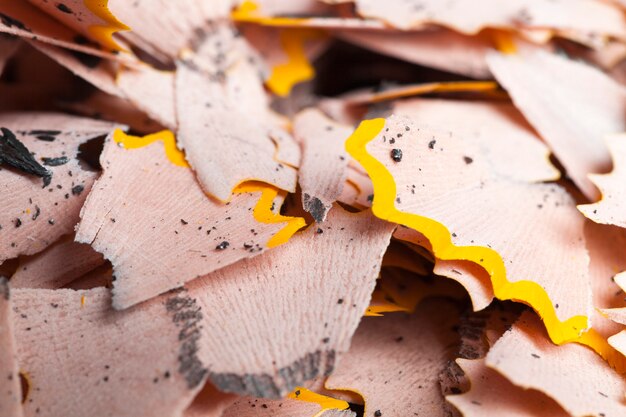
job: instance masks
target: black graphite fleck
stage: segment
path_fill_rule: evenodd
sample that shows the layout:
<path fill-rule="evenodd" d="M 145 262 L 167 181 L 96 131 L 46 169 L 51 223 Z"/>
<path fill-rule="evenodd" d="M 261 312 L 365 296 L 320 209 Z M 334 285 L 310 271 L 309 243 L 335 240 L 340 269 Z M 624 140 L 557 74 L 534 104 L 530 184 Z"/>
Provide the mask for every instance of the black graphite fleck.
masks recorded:
<path fill-rule="evenodd" d="M 69 51 L 71 55 L 79 61 L 84 66 L 92 69 L 98 66 L 102 62 L 102 58 L 82 52 L 73 50 Z"/>
<path fill-rule="evenodd" d="M 428 144 L 428 148 L 430 149 L 434 149 L 435 143 L 436 145 L 436 140 L 431 140 Z"/>
<path fill-rule="evenodd" d="M 230 244 L 226 241 L 222 241 L 221 243 L 217 245 L 215 249 L 218 250 L 224 250 L 228 248 Z"/>
<path fill-rule="evenodd" d="M 317 222 L 323 222 L 326 216 L 326 208 L 323 203 L 319 198 L 312 196 L 307 193 L 303 193 L 303 205 L 305 210 L 310 213 L 313 218 Z"/>
<path fill-rule="evenodd" d="M 390 153 L 390 155 L 393 161 L 396 162 L 401 162 L 402 158 L 402 151 L 399 149 L 392 149 Z"/>
<path fill-rule="evenodd" d="M 465 156 L 463 158 L 465 163 L 469 165 L 470 164 L 474 161 L 473 160 L 471 157 Z"/>
<path fill-rule="evenodd" d="M 69 162 L 69 158 L 65 156 L 60 156 L 62 157 L 49 158 L 45 157 L 41 158 L 44 165 L 54 167 L 63 165 Z"/>
<path fill-rule="evenodd" d="M 29 28 L 24 25 L 24 23 L 19 20 L 12 17 L 3 13 L 0 13 L 0 21 L 6 26 L 10 28 L 13 27 L 30 32 L 32 31 Z"/>
<path fill-rule="evenodd" d="M 72 195 L 79 196 L 84 190 L 84 186 L 82 185 L 77 185 L 71 188 Z"/>
<path fill-rule="evenodd" d="M 16 218 L 15 223 L 14 221 L 15 227 L 15 228 L 19 228 L 22 224 L 22 222 L 20 218 Z"/>
<path fill-rule="evenodd" d="M 5 164 L 23 172 L 29 174 L 44 178 L 44 185 L 49 184 L 51 173 L 35 160 L 32 154 L 24 144 L 18 140 L 13 132 L 6 128 L 0 128 L 1 133 L 0 138 L 0 164 Z"/>
<path fill-rule="evenodd" d="M 38 135 L 35 137 L 39 140 L 47 142 L 52 142 L 56 139 L 54 136 L 48 135 Z"/>
<path fill-rule="evenodd" d="M 28 135 L 37 136 L 41 135 L 46 136 L 55 136 L 61 133 L 61 131 L 59 130 L 52 130 L 34 129 L 36 130 L 32 130 L 27 133 Z"/>
<path fill-rule="evenodd" d="M 37 220 L 41 212 L 41 210 L 39 206 L 35 205 L 35 211 L 32 216 L 32 221 Z"/>
<path fill-rule="evenodd" d="M 380 417 L 382 416 L 382 412 L 380 410 L 376 410 L 374 413 L 374 416 L 376 417 Z"/>
<path fill-rule="evenodd" d="M 59 3 L 56 6 L 56 8 L 60 11 L 64 13 L 71 14 L 73 13 L 71 9 L 67 6 L 65 4 Z"/>

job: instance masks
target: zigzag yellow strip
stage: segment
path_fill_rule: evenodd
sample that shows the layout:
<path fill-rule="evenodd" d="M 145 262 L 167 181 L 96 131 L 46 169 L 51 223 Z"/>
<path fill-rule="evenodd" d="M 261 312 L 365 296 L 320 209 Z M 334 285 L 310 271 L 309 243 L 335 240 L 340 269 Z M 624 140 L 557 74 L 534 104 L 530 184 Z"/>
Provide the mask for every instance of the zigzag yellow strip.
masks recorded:
<path fill-rule="evenodd" d="M 112 36 L 116 31 L 130 30 L 130 28 L 118 20 L 110 11 L 108 7 L 108 0 L 84 0 L 85 6 L 96 16 L 103 20 L 107 24 L 103 25 L 92 25 L 89 29 L 90 35 L 103 46 L 116 51 L 123 50 L 115 41 Z"/>
<path fill-rule="evenodd" d="M 287 27 L 280 30 L 279 35 L 282 48 L 287 58 L 287 62 L 273 67 L 272 72 L 265 84 L 276 94 L 283 97 L 288 95 L 293 87 L 298 83 L 312 79 L 315 75 L 314 69 L 305 53 L 304 42 L 322 38 L 326 36 L 323 30 L 296 27 L 309 20 L 305 18 L 264 17 L 258 10 L 258 5 L 252 1 L 245 1 L 230 15 L 233 20 L 239 22 L 260 24 L 264 26 L 281 27 Z"/>
<path fill-rule="evenodd" d="M 254 192 L 262 192 L 253 211 L 253 215 L 256 221 L 266 224 L 287 223 L 287 225 L 273 235 L 267 243 L 268 248 L 275 247 L 287 242 L 295 233 L 306 225 L 305 219 L 301 217 L 292 217 L 274 213 L 272 209 L 276 197 L 280 195 L 285 196 L 285 192 L 272 185 L 256 181 L 247 181 L 236 186 L 232 192 L 236 194 Z M 126 149 L 135 149 L 150 145 L 156 141 L 160 141 L 164 144 L 166 156 L 171 163 L 179 167 L 190 168 L 185 158 L 185 154 L 176 145 L 176 141 L 173 132 L 165 130 L 142 137 L 127 135 L 121 129 L 116 129 L 113 134 L 114 141 L 120 144 Z"/>
<path fill-rule="evenodd" d="M 170 162 L 177 166 L 190 168 L 186 160 L 183 152 L 177 147 L 175 137 L 172 131 L 166 130 L 161 131 L 141 137 L 137 136 L 128 135 L 120 129 L 116 129 L 113 134 L 114 141 L 121 145 L 126 149 L 135 149 L 144 147 L 149 145 L 156 141 L 161 141 L 165 148 L 165 152 L 167 157 Z"/>
<path fill-rule="evenodd" d="M 483 267 L 489 273 L 495 296 L 501 300 L 510 300 L 523 303 L 533 308 L 542 319 L 551 340 L 557 344 L 575 342 L 589 347 L 599 354 L 613 367 L 621 373 L 626 372 L 626 358 L 610 346 L 606 340 L 593 329 L 583 330 L 587 328 L 588 318 L 584 316 L 575 316 L 563 322 L 558 319 L 555 309 L 545 290 L 535 282 L 525 280 L 513 282 L 507 280 L 504 262 L 497 252 L 489 248 L 476 246 L 456 246 L 452 243 L 450 231 L 442 224 L 429 218 L 410 213 L 401 212 L 395 208 L 396 186 L 394 178 L 382 163 L 367 152 L 366 145 L 376 137 L 385 126 L 385 119 L 364 120 L 346 141 L 346 151 L 366 169 L 373 183 L 375 197 L 372 207 L 373 214 L 384 220 L 403 225 L 420 232 L 430 241 L 434 255 L 440 260 L 467 260 Z"/>
<path fill-rule="evenodd" d="M 254 209 L 253 216 L 258 222 L 266 224 L 285 223 L 288 224 L 275 234 L 270 239 L 267 243 L 268 248 L 276 247 L 287 242 L 297 231 L 306 226 L 306 222 L 304 218 L 300 217 L 282 216 L 284 215 L 274 213 L 272 210 L 275 198 L 280 195 L 284 196 L 287 193 L 275 187 L 264 183 L 252 181 L 239 184 L 232 193 L 263 192 Z"/>

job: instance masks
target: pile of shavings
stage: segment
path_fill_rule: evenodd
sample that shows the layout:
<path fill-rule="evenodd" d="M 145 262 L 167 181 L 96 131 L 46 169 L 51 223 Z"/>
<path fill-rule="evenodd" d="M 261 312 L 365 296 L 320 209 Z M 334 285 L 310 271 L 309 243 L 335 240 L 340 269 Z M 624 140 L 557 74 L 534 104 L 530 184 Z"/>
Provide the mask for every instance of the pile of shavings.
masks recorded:
<path fill-rule="evenodd" d="M 57 0 L 0 0 L 0 416 L 5 417 L 624 417 L 626 413 L 626 0 Z"/>

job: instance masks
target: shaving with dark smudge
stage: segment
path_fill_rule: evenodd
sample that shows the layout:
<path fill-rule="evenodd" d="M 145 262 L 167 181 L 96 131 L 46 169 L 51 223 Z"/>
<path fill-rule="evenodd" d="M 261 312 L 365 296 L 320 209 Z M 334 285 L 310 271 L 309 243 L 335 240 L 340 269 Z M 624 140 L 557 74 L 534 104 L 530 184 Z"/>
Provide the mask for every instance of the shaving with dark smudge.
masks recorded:
<path fill-rule="evenodd" d="M 185 378 L 188 388 L 192 389 L 200 385 L 206 378 L 208 371 L 204 366 L 198 356 L 199 347 L 198 342 L 200 338 L 200 324 L 203 318 L 201 309 L 196 300 L 186 295 L 183 290 L 177 295 L 166 300 L 165 304 L 167 312 L 171 315 L 172 319 L 176 327 L 180 329 L 178 337 L 180 344 L 178 360 L 179 360 L 179 372 Z"/>
<path fill-rule="evenodd" d="M 25 173 L 37 176 L 44 179 L 44 186 L 50 183 L 52 174 L 36 161 L 24 144 L 19 141 L 13 132 L 3 126 L 0 130 L 2 134 L 0 136 L 0 164 L 5 164 Z"/>
<path fill-rule="evenodd" d="M 323 351 L 318 350 L 310 353 L 288 365 L 277 370 L 276 375 L 262 374 L 210 373 L 209 378 L 221 391 L 266 398 L 279 398 L 283 396 L 305 382 L 321 375 L 328 376 L 334 370 L 336 355 L 334 350 Z"/>

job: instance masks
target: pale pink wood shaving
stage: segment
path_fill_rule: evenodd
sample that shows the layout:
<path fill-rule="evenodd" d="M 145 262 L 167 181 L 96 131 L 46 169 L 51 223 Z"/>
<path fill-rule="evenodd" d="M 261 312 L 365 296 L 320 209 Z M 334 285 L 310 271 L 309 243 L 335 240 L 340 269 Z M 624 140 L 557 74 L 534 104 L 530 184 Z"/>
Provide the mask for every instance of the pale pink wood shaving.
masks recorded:
<path fill-rule="evenodd" d="M 76 243 L 71 235 L 61 239 L 41 253 L 21 259 L 18 269 L 11 278 L 11 284 L 13 288 L 30 288 L 53 289 L 60 288 L 91 271 L 104 263 L 102 255 L 96 252 L 88 245 Z"/>
<path fill-rule="evenodd" d="M 25 415 L 80 416 L 152 417 L 156 415 L 180 416 L 199 390 L 206 372 L 202 370 L 193 347 L 197 345 L 198 321 L 201 315 L 193 304 L 186 304 L 175 296 L 146 303 L 126 311 L 114 311 L 111 307 L 111 298 L 108 289 L 101 288 L 87 291 L 22 289 L 13 291 L 15 337 L 20 368 L 28 375 L 30 383 L 29 398 L 24 404 Z"/>
<path fill-rule="evenodd" d="M 384 416 L 409 416 L 413 415 L 446 416 L 444 409 L 445 402 L 439 386 L 439 374 L 453 356 L 457 336 L 452 328 L 458 321 L 457 308 L 453 303 L 444 299 L 434 299 L 425 301 L 418 306 L 416 312 L 411 315 L 400 313 L 389 314 L 382 317 L 365 318 L 354 336 L 349 352 L 343 356 L 335 372 L 328 378 L 326 386 L 331 389 L 351 389 L 361 393 L 365 402 L 365 417 Z"/>
<path fill-rule="evenodd" d="M 482 38 L 465 36 L 444 28 L 412 32 L 382 31 L 378 30 L 366 31 L 361 30 L 339 31 L 333 33 L 339 38 L 379 53 L 397 58 L 409 62 L 459 74 L 478 79 L 492 78 L 485 59 L 486 52 L 491 45 Z"/>
<path fill-rule="evenodd" d="M 624 325 L 626 325 L 626 307 L 621 307 L 623 308 L 601 309 L 601 312 L 605 315 L 611 320 L 617 323 Z"/>
<path fill-rule="evenodd" d="M 615 225 L 626 229 L 626 135 L 621 134 L 607 137 L 606 141 L 608 148 L 613 160 L 613 169 L 610 173 L 603 175 L 590 175 L 589 178 L 599 189 L 602 195 L 600 201 L 593 204 L 580 205 L 579 209 L 585 216 L 598 223 Z"/>
<path fill-rule="evenodd" d="M 23 417 L 22 400 L 22 393 L 20 383 L 19 368 L 15 346 L 13 327 L 12 295 L 8 280 L 0 275 L 0 376 L 0 414 L 4 417 Z"/>
<path fill-rule="evenodd" d="M 610 170 L 611 164 L 609 152 L 604 142 L 604 137 L 608 134 L 620 132 L 626 129 L 626 123 L 623 116 L 626 111 L 626 90 L 602 72 L 587 65 L 540 50 L 524 47 L 519 49 L 518 53 L 509 55 L 493 52 L 488 55 L 488 63 L 495 76 L 512 97 L 516 106 L 537 130 L 562 164 L 573 181 L 590 200 L 596 201 L 600 194 L 586 176 L 591 173 L 602 173 Z"/>
<path fill-rule="evenodd" d="M 602 309 L 616 309 L 626 307 L 626 300 L 623 292 L 614 280 L 615 272 L 626 270 L 626 259 L 625 255 L 626 241 L 626 230 L 614 226 L 602 225 L 587 221 L 585 225 L 585 239 L 590 258 L 589 271 L 592 288 L 594 308 L 592 319 L 593 328 L 606 338 L 618 332 L 623 327 L 615 323 L 609 318 L 602 314 Z"/>
<path fill-rule="evenodd" d="M 138 149 L 125 149 L 110 139 L 106 144 L 100 159 L 104 168 L 104 174 L 97 182 L 84 207 L 76 236 L 77 242 L 88 243 L 112 263 L 116 278 L 113 290 L 114 308 L 125 308 L 182 285 L 188 281 L 247 257 L 256 256 L 264 250 L 269 239 L 287 223 L 266 224 L 257 222 L 252 214 L 261 193 L 236 194 L 227 205 L 210 198 L 202 191 L 190 169 L 174 165 L 167 158 L 161 141 Z"/>
<path fill-rule="evenodd" d="M 494 294 L 489 275 L 481 266 L 468 261 L 459 260 L 445 261 L 436 259 L 433 273 L 453 280 L 458 282 L 466 289 L 472 303 L 472 307 L 474 311 L 478 311 L 487 307 L 494 300 Z"/>
<path fill-rule="evenodd" d="M 398 210 L 428 217 L 446 226 L 455 245 L 488 247 L 494 249 L 503 259 L 508 281 L 532 280 L 543 286 L 554 303 L 560 306 L 555 312 L 561 321 L 576 315 L 590 316 L 592 310 L 590 280 L 587 271 L 589 261 L 584 242 L 584 220 L 577 211 L 573 200 L 562 187 L 552 184 L 537 184 L 515 181 L 493 174 L 484 155 L 469 142 L 447 130 L 440 130 L 413 123 L 409 118 L 391 116 L 378 136 L 367 145 L 368 152 L 385 166 L 394 178 L 397 189 L 395 205 Z M 399 162 L 393 160 L 394 149 L 403 152 Z M 540 235 L 542 245 L 535 245 Z"/>
<path fill-rule="evenodd" d="M 614 348 L 618 351 L 625 356 L 626 356 L 626 330 L 622 330 L 622 331 L 608 338 L 608 343 Z"/>
<path fill-rule="evenodd" d="M 111 12 L 120 20 L 132 28 L 133 37 L 128 37 L 128 32 L 122 32 L 122 35 L 131 41 L 137 38 L 161 52 L 171 59 L 177 57 L 182 48 L 189 47 L 196 34 L 197 30 L 205 26 L 207 22 L 224 19 L 229 16 L 231 8 L 237 1 L 233 0 L 212 0 L 208 1 L 186 0 L 178 0 L 174 2 L 166 0 L 139 0 L 130 2 L 125 0 L 108 0 L 108 6 Z"/>
<path fill-rule="evenodd" d="M 174 74 L 171 72 L 157 70 L 146 65 L 139 67 L 130 69 L 122 69 L 118 72 L 116 80 L 117 86 L 122 92 L 124 96 L 136 106 L 162 125 L 172 129 L 176 129 L 177 123 L 176 124 L 174 97 Z"/>
<path fill-rule="evenodd" d="M 275 145 L 273 157 L 277 162 L 296 167 L 300 162 L 300 149 L 297 143 L 286 130 L 290 126 L 289 120 L 271 110 L 269 98 L 262 83 L 262 73 L 268 71 L 259 51 L 252 47 L 232 26 L 225 24 L 213 24 L 204 32 L 195 52 L 184 55 L 192 67 L 197 68 L 204 78 L 200 84 L 207 88 L 207 99 L 199 103 L 190 103 L 203 106 L 207 101 L 214 107 L 231 111 L 248 120 L 251 126 L 268 136 Z M 189 103 L 181 103 L 181 112 L 188 112 Z"/>
<path fill-rule="evenodd" d="M 311 214 L 316 222 L 323 222 L 332 205 L 341 194 L 345 182 L 348 176 L 348 155 L 345 149 L 345 141 L 353 131 L 352 127 L 337 123 L 326 117 L 318 110 L 311 108 L 298 113 L 294 120 L 294 136 L 302 145 L 303 156 L 298 180 L 302 190 L 302 203 L 305 210 Z"/>
<path fill-rule="evenodd" d="M 626 38 L 626 21 L 620 10 L 601 1 L 593 0 L 528 0 L 509 2 L 504 2 L 497 0 L 453 0 L 446 2 L 435 0 L 392 0 L 384 2 L 376 0 L 355 0 L 358 13 L 364 17 L 377 18 L 401 29 L 409 29 L 421 26 L 425 23 L 440 24 L 466 34 L 475 34 L 486 28 L 545 28 L 569 30 L 585 34 L 589 33 L 597 36 L 611 35 L 622 39 Z"/>
<path fill-rule="evenodd" d="M 501 374 L 514 384 L 525 389 L 533 389 L 543 392 L 556 401 L 566 411 L 574 417 L 593 416 L 618 417 L 626 414 L 626 406 L 623 400 L 626 381 L 599 356 L 587 347 L 575 344 L 557 346 L 551 343 L 539 319 L 531 313 L 525 313 L 509 332 L 504 334 L 489 352 L 486 358 L 486 364 Z"/>
<path fill-rule="evenodd" d="M 223 201 L 229 200 L 231 192 L 236 185 L 246 181 L 257 180 L 272 184 L 284 190 L 294 192 L 296 185 L 296 170 L 291 166 L 299 164 L 299 150 L 292 137 L 275 125 L 256 65 L 255 57 L 251 49 L 232 27 L 224 24 L 210 25 L 195 53 L 185 54 L 185 60 L 178 64 L 175 78 L 175 88 L 179 146 L 185 150 L 187 159 L 195 171 L 205 191 Z"/>
<path fill-rule="evenodd" d="M 461 412 L 464 417 L 570 417 L 555 401 L 538 391 L 532 390 L 525 390 L 512 384 L 505 378 L 485 365 L 485 359 L 470 360 L 457 358 L 457 362 L 465 373 L 471 384 L 471 389 L 464 394 L 446 396 L 446 400 L 452 404 Z"/>
<path fill-rule="evenodd" d="M 614 281 L 622 290 L 622 291 L 626 292 L 626 271 L 618 273 L 614 277 Z"/>
<path fill-rule="evenodd" d="M 358 169 L 348 164 L 347 175 L 347 179 L 341 194 L 338 198 L 338 201 L 356 207 L 371 207 L 373 195 L 373 186 L 369 177 Z"/>
<path fill-rule="evenodd" d="M 210 371 L 210 380 L 222 391 L 276 398 L 283 396 L 305 381 L 331 373 L 338 357 L 348 349 L 353 334 L 368 305 L 394 225 L 376 219 L 369 211 L 353 215 L 336 206 L 331 210 L 326 221 L 320 225 L 315 225 L 295 236 L 288 243 L 259 256 L 216 271 L 187 285 L 189 294 L 194 297 L 210 319 L 202 323 L 202 333 L 208 335 L 204 338 L 206 356 L 200 356 Z"/>
<path fill-rule="evenodd" d="M 79 219 L 79 212 L 97 176 L 97 172 L 85 169 L 77 158 L 79 145 L 93 138 L 108 134 L 117 126 L 112 123 L 52 113 L 4 113 L 0 118 L 0 126 L 10 129 L 30 151 L 35 153 L 35 158 L 42 164 L 42 158 L 67 158 L 67 162 L 56 166 L 42 165 L 52 173 L 51 183 L 43 189 L 43 178 L 31 176 L 15 170 L 3 168 L 0 172 L 0 193 L 2 197 L 2 209 L 0 213 L 0 262 L 21 255 L 31 255 L 44 249 L 62 236 L 72 232 Z M 53 141 L 48 141 L 51 135 L 43 135 L 46 140 L 37 139 L 37 130 L 49 130 L 58 131 Z"/>
<path fill-rule="evenodd" d="M 447 129 L 477 147 L 495 173 L 500 176 L 522 181 L 535 182 L 554 181 L 560 177 L 559 171 L 549 162 L 550 151 L 514 106 L 506 103 L 479 101 L 467 101 L 413 98 L 413 99 L 396 101 L 393 105 L 393 114 L 410 117 L 414 123 Z"/>
<path fill-rule="evenodd" d="M 296 181 L 296 170 L 275 160 L 276 147 L 268 134 L 260 125 L 239 111 L 231 104 L 225 106 L 215 102 L 213 98 L 220 97 L 212 81 L 186 65 L 179 65 L 176 74 L 176 104 L 178 109 L 178 143 L 185 150 L 187 159 L 195 171 L 204 189 L 210 194 L 223 201 L 228 201 L 234 187 L 244 181 L 259 180 L 291 192 L 295 191 Z"/>

